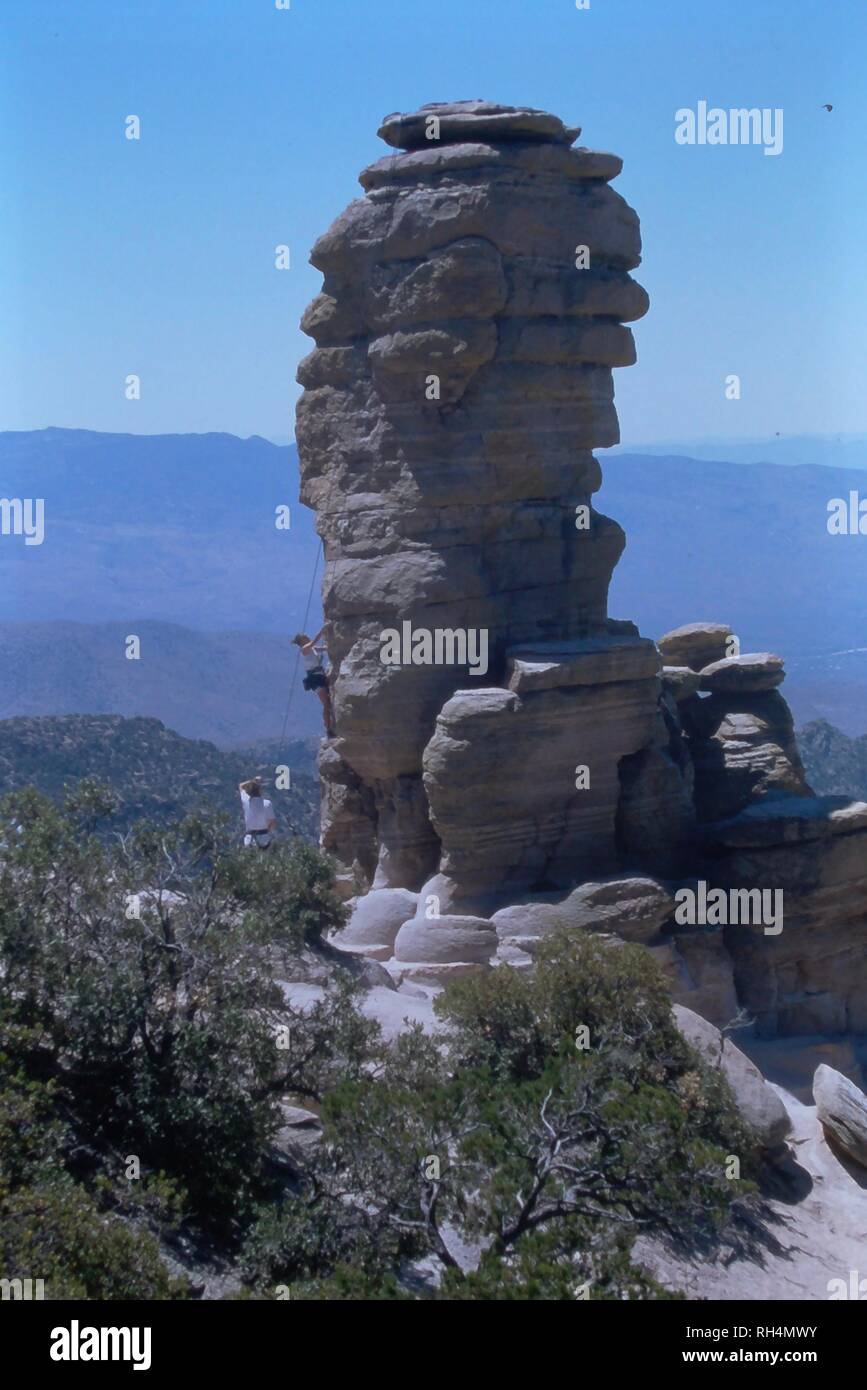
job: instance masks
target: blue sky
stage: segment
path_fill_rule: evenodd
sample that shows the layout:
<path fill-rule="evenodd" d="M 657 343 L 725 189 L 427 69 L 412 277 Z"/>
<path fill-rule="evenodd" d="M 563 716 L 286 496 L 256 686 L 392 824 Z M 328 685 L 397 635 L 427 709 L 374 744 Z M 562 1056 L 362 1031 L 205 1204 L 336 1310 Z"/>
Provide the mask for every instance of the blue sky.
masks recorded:
<path fill-rule="evenodd" d="M 475 97 L 540 106 L 582 126 L 581 143 L 621 153 L 626 167 L 615 185 L 641 216 L 645 255 L 637 276 L 651 293 L 652 311 L 636 327 L 639 364 L 615 374 L 623 442 L 867 431 L 865 298 L 867 5 L 857 0 L 592 0 L 588 11 L 564 0 L 292 0 L 288 12 L 261 0 L 4 0 L 0 22 L 0 167 L 6 206 L 0 234 L 5 331 L 0 349 L 0 429 L 26 429 L 52 425 L 138 432 L 221 430 L 283 439 L 292 435 L 296 364 L 311 346 L 296 325 L 321 278 L 306 262 L 312 242 L 354 195 L 359 170 L 385 151 L 375 132 L 383 114 L 431 101 Z M 675 111 L 703 100 L 714 106 L 783 108 L 785 148 L 775 159 L 755 147 L 680 146 L 674 141 Z M 124 119 L 134 113 L 142 119 L 141 141 L 124 139 Z M 291 246 L 292 270 L 273 268 L 277 243 Z M 124 378 L 141 375 L 142 400 L 125 400 Z M 725 400 L 724 378 L 741 376 L 741 400 Z"/>

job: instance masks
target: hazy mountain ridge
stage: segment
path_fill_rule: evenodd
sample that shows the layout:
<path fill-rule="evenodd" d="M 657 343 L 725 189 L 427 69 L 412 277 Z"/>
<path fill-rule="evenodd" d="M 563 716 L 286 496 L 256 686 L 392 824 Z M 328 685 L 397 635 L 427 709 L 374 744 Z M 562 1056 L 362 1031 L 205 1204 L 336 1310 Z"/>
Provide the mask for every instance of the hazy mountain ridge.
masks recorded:
<path fill-rule="evenodd" d="M 142 436 L 52 429 L 0 435 L 0 494 L 46 497 L 44 544 L 25 548 L 22 537 L 0 537 L 0 715 L 105 712 L 152 715 L 183 734 L 230 746 L 279 737 L 294 659 L 286 640 L 302 623 L 319 550 L 311 515 L 298 501 L 298 467 L 295 447 L 223 434 Z M 648 637 L 701 618 L 731 622 L 745 650 L 774 650 L 787 660 L 785 693 L 799 723 L 822 717 L 850 735 L 862 735 L 867 719 L 867 649 L 863 636 L 863 594 L 867 585 L 867 537 L 827 534 L 828 499 L 867 487 L 864 471 L 815 465 L 737 463 L 616 450 L 600 452 L 604 480 L 596 505 L 625 528 L 628 545 L 613 577 L 609 611 L 634 618 Z M 319 732 L 319 707 L 299 689 L 288 729 L 293 736 Z M 151 635 L 140 664 L 116 659 L 129 632 Z M 289 503 L 291 530 L 277 531 L 274 508 Z M 313 581 L 308 626 L 320 621 L 319 584 Z"/>
<path fill-rule="evenodd" d="M 622 454 L 602 459 L 604 481 L 596 505 L 625 528 L 628 543 L 613 576 L 609 611 L 635 619 L 643 633 L 654 638 L 683 623 L 704 620 L 728 622 L 741 639 L 741 651 L 773 651 L 784 657 L 788 675 L 783 691 L 799 723 L 824 717 L 851 735 L 861 735 L 867 724 L 867 653 L 863 637 L 863 595 L 867 586 L 867 536 L 829 536 L 827 502 L 855 490 L 867 497 L 865 474 L 815 465 L 794 466 L 703 462 L 688 458 Z"/>
<path fill-rule="evenodd" d="M 0 537 L 0 620 L 173 621 L 196 628 L 240 628 L 292 633 L 301 623 L 319 544 L 309 512 L 299 504 L 295 452 L 255 436 L 242 440 L 226 434 L 180 435 L 125 435 L 50 428 L 40 431 L 0 433 L 0 495 L 44 499 L 45 537 L 42 545 L 25 546 L 21 537 Z M 276 508 L 289 506 L 289 529 L 276 528 Z"/>
<path fill-rule="evenodd" d="M 262 759 L 255 761 L 247 753 L 222 751 L 207 741 L 185 739 L 154 718 L 126 718 L 116 715 L 77 715 L 56 717 L 17 718 L 0 721 L 0 795 L 30 785 L 56 800 L 85 776 L 112 787 L 121 800 L 111 829 L 126 830 L 140 818 L 165 822 L 210 809 L 226 813 L 242 833 L 238 782 L 258 771 L 273 787 L 276 763 Z M 281 761 L 290 768 L 291 788 L 271 793 L 282 833 L 290 833 L 293 827 L 307 838 L 315 839 L 318 832 L 318 786 L 309 772 L 309 749 L 303 744 L 286 744 Z"/>
<path fill-rule="evenodd" d="M 817 719 L 798 731 L 797 740 L 809 783 L 819 795 L 841 795 L 867 801 L 867 734 L 852 739 L 826 721 Z"/>
<path fill-rule="evenodd" d="M 771 437 L 748 439 L 706 439 L 698 441 L 669 441 L 651 444 L 634 444 L 615 446 L 611 454 L 621 453 L 657 456 L 683 456 L 706 461 L 725 461 L 741 464 L 766 463 L 781 466 L 820 465 L 833 468 L 867 469 L 867 434 L 786 435 L 781 432 Z"/>
<path fill-rule="evenodd" d="M 297 674 L 288 721 L 286 715 L 298 654 L 286 638 L 252 632 L 198 632 L 175 624 L 155 622 L 92 624 L 56 622 L 40 624 L 0 623 L 0 719 L 21 715 L 113 714 L 156 717 L 186 738 L 207 738 L 222 747 L 238 748 L 262 739 L 279 739 L 286 719 L 286 738 L 297 738 L 317 732 L 321 726 L 320 702 L 304 692 Z M 133 633 L 141 639 L 140 659 L 126 659 L 126 638 Z"/>

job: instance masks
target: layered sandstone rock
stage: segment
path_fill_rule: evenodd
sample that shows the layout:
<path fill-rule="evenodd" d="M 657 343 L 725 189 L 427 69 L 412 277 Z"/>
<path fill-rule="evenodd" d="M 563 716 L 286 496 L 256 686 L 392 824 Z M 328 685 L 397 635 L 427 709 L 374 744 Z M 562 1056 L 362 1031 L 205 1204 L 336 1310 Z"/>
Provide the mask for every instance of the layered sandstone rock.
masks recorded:
<path fill-rule="evenodd" d="M 810 795 L 795 738 L 793 719 L 786 701 L 776 690 L 748 694 L 732 693 L 681 702 L 677 712 L 688 743 L 694 774 L 694 800 L 699 821 L 714 821 L 729 818 L 756 802 L 768 798 Z"/>
<path fill-rule="evenodd" d="M 729 890 L 754 885 L 781 894 L 782 912 L 781 930 L 766 931 L 762 924 L 727 926 L 724 930 L 726 946 L 732 960 L 739 999 L 755 1020 L 760 1036 L 864 1033 L 867 1029 L 867 805 L 831 798 L 805 797 L 763 801 L 725 822 L 706 827 L 704 835 L 713 882 Z"/>
<path fill-rule="evenodd" d="M 646 943 L 658 938 L 661 926 L 674 914 L 675 900 L 665 886 L 651 879 L 638 876 L 583 884 L 562 900 L 547 894 L 548 900 L 527 900 L 499 910 L 491 919 L 501 941 L 520 940 L 525 943 L 562 929 L 613 933 L 623 940 Z"/>
<path fill-rule="evenodd" d="M 667 666 L 686 667 L 698 673 L 709 665 L 730 656 L 729 646 L 733 639 L 733 632 L 727 625 L 709 622 L 697 622 L 684 625 L 665 634 L 658 641 L 658 647 Z"/>
<path fill-rule="evenodd" d="M 591 930 L 645 943 L 667 975 L 673 998 L 721 1026 L 745 1008 L 763 1035 L 867 1030 L 867 809 L 812 796 L 798 754 L 777 655 L 740 654 L 730 626 L 695 622 L 651 642 L 607 613 L 608 583 L 625 541 L 620 527 L 592 506 L 602 475 L 591 450 L 618 442 L 611 370 L 636 358 L 628 323 L 646 313 L 647 295 L 629 274 L 641 258 L 638 219 L 609 183 L 621 171 L 619 158 L 572 146 L 578 133 L 547 112 L 464 101 L 386 117 L 380 132 L 393 151 L 361 173 L 364 192 L 317 242 L 311 258 L 325 282 L 302 320 L 317 347 L 301 364 L 297 428 L 303 500 L 314 509 L 327 560 L 323 587 L 336 731 L 321 752 L 323 845 L 337 861 L 341 890 L 356 899 L 345 948 L 385 961 L 394 976 L 437 986 L 453 975 L 505 962 L 531 966 L 533 945 L 552 929 Z M 700 876 L 716 888 L 785 891 L 784 929 L 769 935 L 760 922 L 678 923 L 670 912 L 675 888 Z"/>
<path fill-rule="evenodd" d="M 365 894 L 355 903 L 347 925 L 339 935 L 339 943 L 341 950 L 355 954 L 362 954 L 377 959 L 389 959 L 394 953 L 395 940 L 402 925 L 416 914 L 417 896 L 403 889 L 383 889 Z"/>
<path fill-rule="evenodd" d="M 821 1064 L 816 1071 L 813 1084 L 813 1094 L 816 1104 L 818 1117 L 826 1132 L 845 1154 L 863 1168 L 867 1168 L 867 1096 L 848 1078 L 827 1065 Z"/>
<path fill-rule="evenodd" d="M 444 705 L 423 756 L 424 778 L 433 823 L 442 847 L 441 870 L 466 891 L 494 890 L 507 896 L 537 885 L 568 885 L 596 871 L 612 871 L 618 863 L 615 821 L 619 795 L 619 760 L 648 744 L 655 724 L 658 683 L 653 673 L 658 661 L 653 644 L 629 637 L 618 653 L 607 643 L 588 643 L 580 654 L 576 644 L 548 651 L 548 661 L 535 660 L 540 652 L 516 653 L 510 659 L 510 688 L 458 692 Z M 582 767 L 587 769 L 587 786 L 576 787 Z"/>
<path fill-rule="evenodd" d="M 656 705 L 658 660 L 651 644 L 610 640 L 606 591 L 624 542 L 621 528 L 591 506 L 602 476 L 591 449 L 618 442 L 611 369 L 636 357 L 628 322 L 646 313 L 647 295 L 628 273 L 640 261 L 639 219 L 608 183 L 621 170 L 618 158 L 571 147 L 577 133 L 548 113 L 465 101 L 386 118 L 379 134 L 397 150 L 362 173 L 366 196 L 352 203 L 315 245 L 311 258 L 325 282 L 302 322 L 318 346 L 301 364 L 297 431 L 304 501 L 314 508 L 327 557 L 323 593 L 333 674 L 336 740 L 324 753 L 323 842 L 347 868 L 382 887 L 419 888 L 444 860 L 451 867 L 474 860 L 468 878 L 497 889 L 502 873 L 517 884 L 530 882 L 551 863 L 555 883 L 581 872 L 572 855 L 612 862 L 618 759 L 643 745 Z M 485 631 L 487 670 L 444 664 L 382 664 L 383 632 L 408 622 L 413 630 Z M 477 783 L 515 737 L 524 741 L 511 763 L 516 781 L 547 783 L 547 794 L 507 795 L 466 855 L 467 820 L 456 804 L 474 786 L 473 806 L 481 806 L 486 790 Z M 602 744 L 592 806 L 578 807 L 573 777 L 588 732 Z M 451 756 L 455 738 L 468 744 L 466 759 Z"/>
<path fill-rule="evenodd" d="M 673 930 L 670 941 L 677 956 L 668 966 L 673 995 L 720 1023 L 735 998 L 761 1037 L 862 1032 L 867 1026 L 867 809 L 842 798 L 816 798 L 807 783 L 795 739 L 791 712 L 777 687 L 784 677 L 782 659 L 765 653 L 732 658 L 718 655 L 730 629 L 721 624 L 693 624 L 661 639 L 659 645 L 694 669 L 717 648 L 717 656 L 700 669 L 701 691 L 677 703 L 675 713 L 692 767 L 697 830 L 689 850 L 694 872 L 702 871 L 709 886 L 731 893 L 771 894 L 780 920 L 729 921 L 712 928 Z M 711 998 L 700 985 L 694 1002 L 683 991 L 682 959 L 701 939 L 722 948 L 734 991 L 729 991 L 724 972 L 714 972 L 721 991 Z"/>
<path fill-rule="evenodd" d="M 720 659 L 702 668 L 700 672 L 700 690 L 714 694 L 737 694 L 773 690 L 784 680 L 784 667 L 781 657 L 768 653 L 752 653 Z"/>
<path fill-rule="evenodd" d="M 758 1069 L 731 1041 L 704 1019 L 687 1008 L 675 1004 L 673 1011 L 679 1031 L 710 1065 L 720 1069 L 730 1086 L 743 1119 L 765 1149 L 775 1150 L 783 1143 L 792 1126 L 787 1111 L 776 1093 L 764 1079 Z"/>

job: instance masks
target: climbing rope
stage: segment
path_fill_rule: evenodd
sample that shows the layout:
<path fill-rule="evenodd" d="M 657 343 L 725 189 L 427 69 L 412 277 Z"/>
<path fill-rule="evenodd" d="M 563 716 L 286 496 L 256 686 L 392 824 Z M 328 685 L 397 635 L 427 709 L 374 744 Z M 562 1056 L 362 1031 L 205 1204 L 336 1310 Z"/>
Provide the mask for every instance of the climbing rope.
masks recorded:
<path fill-rule="evenodd" d="M 299 665 L 301 660 L 301 649 L 297 648 L 296 662 L 293 670 L 286 710 L 284 716 L 280 742 L 282 747 L 284 743 L 287 724 L 292 704 Z M 313 570 L 302 627 L 302 631 L 306 633 L 310 607 L 320 556 L 322 552 L 322 542 L 320 538 Z"/>

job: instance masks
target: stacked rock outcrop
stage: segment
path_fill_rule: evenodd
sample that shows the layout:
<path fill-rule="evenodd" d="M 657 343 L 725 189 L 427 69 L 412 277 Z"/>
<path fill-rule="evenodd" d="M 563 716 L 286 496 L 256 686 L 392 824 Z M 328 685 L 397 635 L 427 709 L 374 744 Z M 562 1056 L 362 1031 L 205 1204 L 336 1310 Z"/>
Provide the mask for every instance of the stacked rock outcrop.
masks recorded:
<path fill-rule="evenodd" d="M 867 1028 L 867 806 L 837 797 L 816 797 L 807 783 L 795 739 L 791 712 L 778 688 L 785 675 L 781 658 L 767 653 L 731 655 L 738 642 L 725 625 L 701 623 L 681 628 L 658 639 L 664 660 L 678 662 L 698 676 L 698 691 L 677 700 L 675 717 L 693 769 L 694 800 L 698 829 L 691 851 L 692 862 L 710 886 L 730 894 L 754 890 L 779 895 L 780 921 L 727 921 L 709 931 L 671 932 L 670 940 L 682 961 L 700 942 L 728 964 L 734 994 L 762 1036 L 863 1033 Z"/>
<path fill-rule="evenodd" d="M 640 260 L 639 219 L 609 184 L 622 168 L 618 157 L 571 147 L 578 132 L 546 112 L 465 101 L 386 118 L 379 133 L 396 150 L 360 175 L 366 196 L 352 203 L 314 247 L 311 260 L 324 274 L 324 287 L 302 320 L 318 346 L 301 364 L 297 432 L 304 501 L 315 509 L 326 558 L 324 589 L 337 738 L 324 757 L 324 844 L 365 883 L 418 888 L 439 866 L 442 840 L 447 868 L 466 873 L 468 889 L 534 883 L 550 862 L 570 860 L 577 849 L 612 863 L 618 758 L 644 744 L 656 707 L 658 657 L 650 642 L 608 629 L 606 591 L 624 542 L 622 529 L 591 506 L 602 475 L 591 449 L 618 442 L 611 369 L 636 360 L 628 321 L 646 313 L 648 297 L 628 273 Z M 382 664 L 382 632 L 408 623 L 412 630 L 486 633 L 487 670 L 447 664 Z M 516 752 L 512 806 L 488 804 L 492 822 L 473 831 L 472 871 L 466 865 L 467 813 L 481 808 L 492 772 L 509 747 Z M 573 809 L 583 729 L 596 745 L 600 770 L 593 811 Z M 530 669 L 542 652 L 548 674 L 541 686 Z M 469 755 L 456 763 L 452 751 L 461 743 Z M 469 778 L 476 790 L 461 814 Z"/>
<path fill-rule="evenodd" d="M 795 739 L 791 712 L 777 689 L 785 675 L 782 658 L 769 653 L 733 654 L 738 641 L 728 626 L 715 623 L 694 623 L 662 636 L 658 644 L 663 660 L 677 663 L 663 668 L 663 689 L 673 697 L 676 708 L 670 712 L 688 739 L 694 779 L 693 791 L 698 821 L 712 821 L 727 818 L 768 794 L 799 796 L 809 793 Z"/>
<path fill-rule="evenodd" d="M 610 185 L 621 169 L 620 159 L 572 145 L 579 132 L 544 111 L 462 101 L 386 118 L 379 133 L 393 150 L 359 177 L 365 191 L 315 244 L 311 258 L 325 282 L 302 320 L 317 347 L 301 364 L 297 429 L 303 500 L 314 509 L 325 552 L 324 594 L 336 735 L 322 744 L 322 842 L 338 862 L 345 893 L 360 894 L 343 946 L 387 962 L 395 975 L 425 985 L 498 962 L 531 965 L 534 942 L 554 928 L 593 930 L 645 944 L 667 972 L 674 998 L 720 1025 L 746 1006 L 765 1033 L 852 1028 L 867 1010 L 867 905 L 867 809 L 825 805 L 804 781 L 777 655 L 741 654 L 724 624 L 694 623 L 653 642 L 606 613 L 610 577 L 624 545 L 622 529 L 592 506 L 602 473 L 591 450 L 618 442 L 611 370 L 636 360 L 629 323 L 646 313 L 648 298 L 630 274 L 640 260 L 639 219 Z M 702 885 L 787 890 L 786 931 L 770 938 L 759 923 L 678 923 L 674 890 Z"/>

